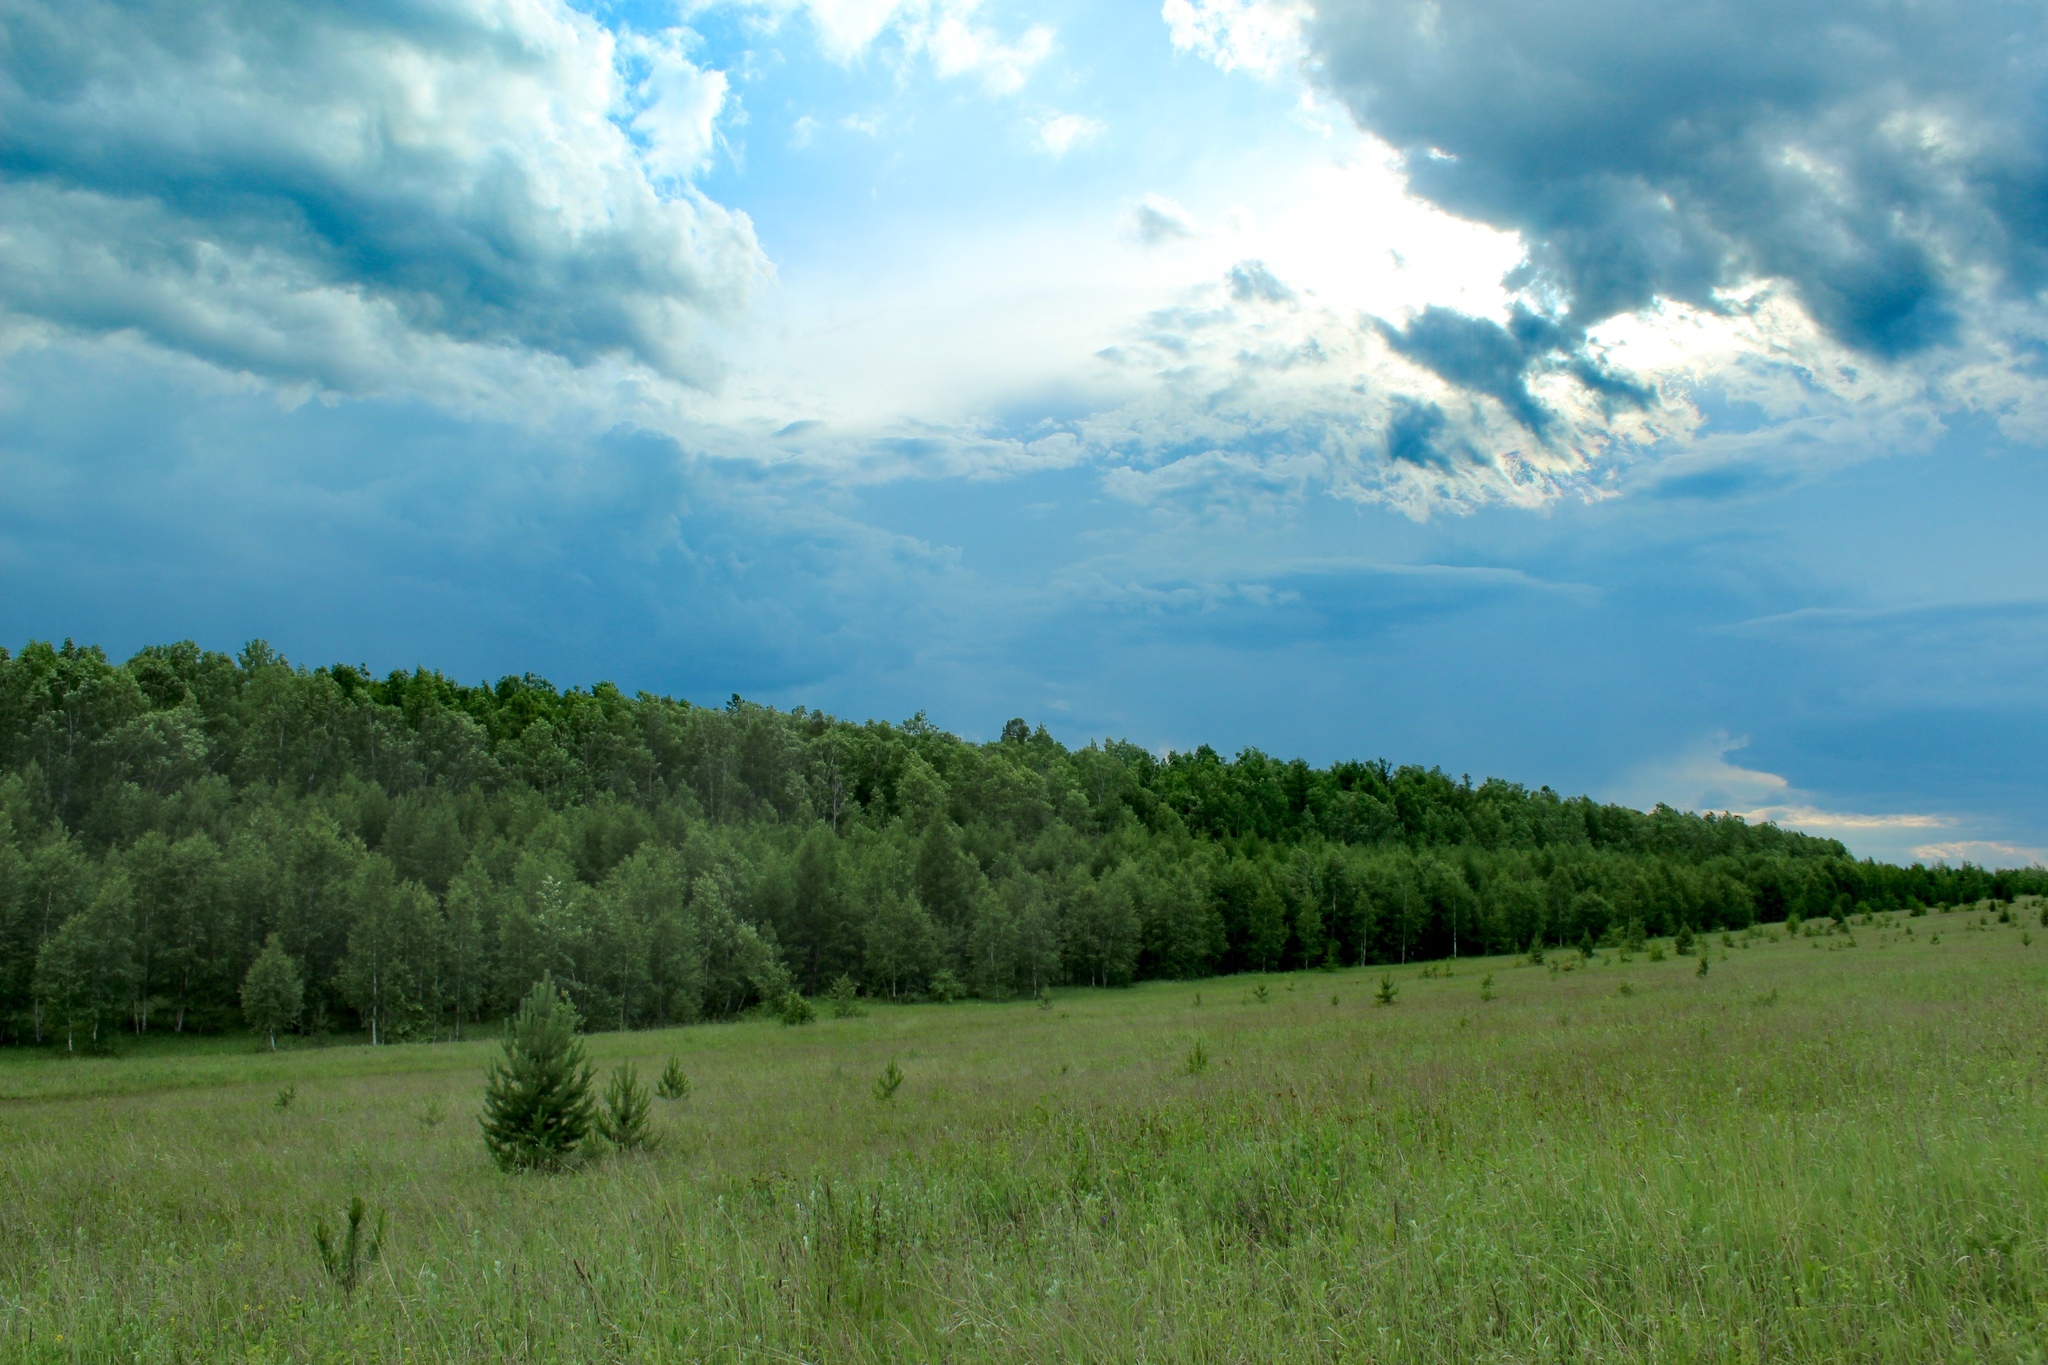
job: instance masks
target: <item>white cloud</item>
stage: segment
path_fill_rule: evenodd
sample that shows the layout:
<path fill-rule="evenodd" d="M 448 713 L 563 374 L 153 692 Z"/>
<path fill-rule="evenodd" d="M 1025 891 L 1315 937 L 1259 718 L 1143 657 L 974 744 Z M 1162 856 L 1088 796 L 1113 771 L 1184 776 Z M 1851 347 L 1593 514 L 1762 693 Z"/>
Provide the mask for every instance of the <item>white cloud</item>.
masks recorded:
<path fill-rule="evenodd" d="M 494 350 L 585 364 L 612 357 L 688 383 L 709 383 L 718 368 L 704 346 L 706 327 L 737 314 L 768 269 L 747 219 L 706 199 L 686 183 L 708 156 L 725 78 L 690 64 L 679 33 L 625 42 L 559 0 L 413 0 L 377 6 L 286 6 L 231 0 L 198 14 L 182 3 L 17 0 L 0 53 L 0 116 L 18 169 L 0 178 L 0 310 L 62 332 L 130 334 L 233 370 L 346 391 L 419 387 Z"/>
<path fill-rule="evenodd" d="M 1912 856 L 1917 860 L 1928 862 L 1962 863 L 1967 862 L 1993 867 L 2032 866 L 2048 863 L 2048 850 L 1989 840 L 1963 840 L 1922 845 L 1912 849 Z"/>
<path fill-rule="evenodd" d="M 1086 116 L 1070 113 L 1060 113 L 1036 119 L 1036 141 L 1039 149 L 1055 157 L 1062 157 L 1071 150 L 1094 140 L 1106 130 L 1106 125 L 1100 121 Z"/>
<path fill-rule="evenodd" d="M 799 12 L 807 16 L 827 57 L 842 64 L 852 64 L 878 49 L 890 48 L 902 59 L 923 55 L 941 78 L 975 77 L 990 94 L 1007 95 L 1021 89 L 1039 65 L 1057 49 L 1056 31 L 1047 25 L 1030 25 L 1013 39 L 1006 39 L 993 27 L 980 21 L 980 0 L 763 0 L 755 7 L 779 18 Z"/>
<path fill-rule="evenodd" d="M 1314 10 L 1301 0 L 1166 0 L 1161 10 L 1175 48 L 1210 61 L 1226 72 L 1240 69 L 1269 79 L 1297 66 L 1303 56 L 1303 28 Z"/>

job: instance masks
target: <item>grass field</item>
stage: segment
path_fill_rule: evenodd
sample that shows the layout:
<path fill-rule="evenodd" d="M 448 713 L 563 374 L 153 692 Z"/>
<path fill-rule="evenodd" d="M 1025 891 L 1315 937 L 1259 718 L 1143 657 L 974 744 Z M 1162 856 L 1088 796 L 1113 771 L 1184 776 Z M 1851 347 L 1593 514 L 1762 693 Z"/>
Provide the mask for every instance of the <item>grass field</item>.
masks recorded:
<path fill-rule="evenodd" d="M 1062 993 L 1054 1002 L 872 1008 L 865 1017 L 796 1027 L 754 1022 L 589 1038 L 599 1069 L 631 1057 L 649 1079 L 674 1054 L 694 1082 L 688 1099 L 657 1104 L 663 1147 L 550 1178 L 498 1174 L 474 1123 L 490 1043 L 258 1052 L 246 1038 L 138 1048 L 119 1058 L 0 1054 L 0 1356 L 32 1360 L 1628 1360 L 2043 1360 L 2048 1340 L 2048 936 L 2032 907 L 2011 926 L 1974 911 L 1860 925 L 1849 935 L 1713 940 L 1705 978 L 1694 957 L 1463 961 L 1392 969 L 1397 1002 L 1376 1005 L 1380 968 Z M 328 1281 L 310 1232 L 358 1193 L 387 1219 L 383 1252 L 351 1297 Z M 893 1101 L 870 1090 L 891 1059 L 907 1077 Z"/>

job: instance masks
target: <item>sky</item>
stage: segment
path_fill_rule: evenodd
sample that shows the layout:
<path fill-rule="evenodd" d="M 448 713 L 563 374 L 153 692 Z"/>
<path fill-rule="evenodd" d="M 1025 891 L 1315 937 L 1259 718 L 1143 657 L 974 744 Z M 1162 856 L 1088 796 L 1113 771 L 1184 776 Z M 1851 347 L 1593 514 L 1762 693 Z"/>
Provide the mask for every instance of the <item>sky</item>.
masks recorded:
<path fill-rule="evenodd" d="M 552 680 L 934 723 L 982 739 L 1018 715 L 1068 740 L 1416 763 L 1643 805 L 1733 811 L 1840 838 L 1859 855 L 2020 866 L 2048 856 L 2048 128 L 2048 16 L 2030 3 L 1854 0 L 1177 0 L 1087 4 L 981 0 L 0 0 L 0 641 L 271 643 L 295 660 Z"/>

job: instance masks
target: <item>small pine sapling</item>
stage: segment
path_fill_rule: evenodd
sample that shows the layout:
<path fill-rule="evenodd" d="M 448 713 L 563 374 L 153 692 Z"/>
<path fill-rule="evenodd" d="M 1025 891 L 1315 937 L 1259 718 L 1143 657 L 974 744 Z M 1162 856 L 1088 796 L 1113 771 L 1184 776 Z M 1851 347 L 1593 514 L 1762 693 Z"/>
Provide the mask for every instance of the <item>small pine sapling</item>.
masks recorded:
<path fill-rule="evenodd" d="M 872 1092 L 877 1102 L 885 1102 L 893 1100 L 904 1080 L 904 1074 L 896 1062 L 891 1060 L 873 1084 Z"/>
<path fill-rule="evenodd" d="M 593 1125 L 592 1070 L 576 1031 L 579 1021 L 575 1009 L 546 976 L 526 996 L 515 1019 L 508 1023 L 503 1054 L 487 1070 L 484 1114 L 479 1119 L 488 1149 L 503 1170 L 558 1169 L 573 1158 Z"/>
<path fill-rule="evenodd" d="M 1543 965 L 1545 955 L 1541 935 L 1532 938 L 1528 951 L 1527 957 L 1530 965 Z"/>
<path fill-rule="evenodd" d="M 1661 941 L 1651 943 L 1647 956 L 1650 962 L 1661 962 L 1667 959 Z"/>
<path fill-rule="evenodd" d="M 1482 978 L 1479 991 L 1480 999 L 1484 1002 L 1489 1002 L 1496 998 L 1492 988 L 1493 978 L 1492 973 L 1487 973 Z"/>
<path fill-rule="evenodd" d="M 1252 988 L 1251 997 L 1254 1002 L 1263 1005 L 1270 1002 L 1270 993 L 1266 983 L 1259 983 Z"/>
<path fill-rule="evenodd" d="M 850 974 L 842 974 L 826 993 L 834 1018 L 841 1019 L 862 1017 L 866 1012 L 859 1004 L 858 989 Z"/>
<path fill-rule="evenodd" d="M 1383 975 L 1375 994 L 1375 1003 L 1379 1006 L 1390 1006 L 1395 1003 L 1398 993 L 1398 988 L 1391 976 Z"/>
<path fill-rule="evenodd" d="M 1690 955 L 1694 948 L 1694 934 L 1690 925 L 1682 923 L 1674 941 L 1674 949 L 1677 955 L 1682 956 Z"/>
<path fill-rule="evenodd" d="M 346 1230 L 337 1236 L 331 1231 L 323 1218 L 315 1218 L 314 1243 L 323 1269 L 345 1298 L 351 1297 L 363 1270 L 380 1256 L 384 1229 L 384 1215 L 379 1211 L 374 1226 L 365 1236 L 364 1227 L 369 1208 L 361 1196 L 352 1196 L 346 1211 Z"/>
<path fill-rule="evenodd" d="M 1696 971 L 1696 976 L 1702 978 L 1706 977 L 1709 972 L 1709 962 L 1708 955 L 1702 951 Z"/>
<path fill-rule="evenodd" d="M 1203 1040 L 1196 1039 L 1184 1062 L 1184 1071 L 1191 1076 L 1198 1076 L 1204 1073 L 1209 1065 L 1209 1058 Z"/>
<path fill-rule="evenodd" d="M 1053 1000 L 1049 992 L 1042 987 L 1037 997 L 1037 1007 L 1042 1011 L 1050 1011 L 1053 1007 Z"/>
<path fill-rule="evenodd" d="M 609 1076 L 603 1096 L 603 1105 L 597 1116 L 597 1127 L 604 1138 L 620 1151 L 629 1152 L 652 1149 L 655 1144 L 650 1118 L 651 1104 L 647 1090 L 631 1063 L 626 1063 L 615 1069 Z"/>
<path fill-rule="evenodd" d="M 678 1101 L 688 1096 L 691 1089 L 691 1082 L 683 1070 L 679 1058 L 671 1056 L 667 1060 L 656 1086 L 656 1094 L 665 1100 Z"/>
<path fill-rule="evenodd" d="M 278 1091 L 274 1102 L 276 1108 L 282 1111 L 288 1110 L 296 1099 L 296 1085 L 287 1085 Z"/>
<path fill-rule="evenodd" d="M 1330 1003 L 1333 1008 L 1339 1006 L 1339 996 L 1335 993 L 1333 993 L 1330 998 Z"/>

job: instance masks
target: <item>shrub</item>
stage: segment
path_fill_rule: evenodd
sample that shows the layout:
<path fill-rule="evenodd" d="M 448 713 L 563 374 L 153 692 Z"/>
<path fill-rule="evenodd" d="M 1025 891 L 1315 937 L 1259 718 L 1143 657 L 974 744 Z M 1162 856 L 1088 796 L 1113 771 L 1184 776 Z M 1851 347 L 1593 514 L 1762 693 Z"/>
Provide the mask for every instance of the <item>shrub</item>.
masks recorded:
<path fill-rule="evenodd" d="M 1492 987 L 1493 977 L 1490 972 L 1482 977 L 1480 985 L 1480 1000 L 1485 1001 L 1491 1001 L 1496 997 Z"/>
<path fill-rule="evenodd" d="M 932 1001 L 940 1003 L 952 1003 L 965 998 L 968 993 L 965 987 L 950 969 L 942 969 L 933 976 L 927 994 Z"/>
<path fill-rule="evenodd" d="M 798 991 L 792 988 L 783 993 L 776 1005 L 775 1012 L 785 1026 L 796 1026 L 810 1024 L 816 1020 L 816 1011 L 809 1001 Z"/>
<path fill-rule="evenodd" d="M 873 1085 L 872 1092 L 876 1100 L 882 1102 L 892 1101 L 904 1080 L 904 1075 L 897 1063 L 892 1059 Z"/>
<path fill-rule="evenodd" d="M 1661 962 L 1667 958 L 1661 942 L 1655 942 L 1650 945 L 1648 953 L 1648 960 L 1652 962 Z"/>
<path fill-rule="evenodd" d="M 1398 993 L 1398 988 L 1390 976 L 1383 975 L 1375 994 L 1375 1003 L 1379 1006 L 1390 1006 L 1395 1003 Z"/>
<path fill-rule="evenodd" d="M 1674 949 L 1678 956 L 1690 955 L 1693 951 L 1695 939 L 1692 927 L 1682 924 L 1679 929 L 1674 941 Z"/>
<path fill-rule="evenodd" d="M 495 1060 L 487 1071 L 484 1112 L 480 1120 L 486 1145 L 503 1170 L 558 1169 L 573 1157 L 591 1129 L 594 1117 L 590 1087 L 593 1072 L 576 1031 L 580 1021 L 573 1007 L 549 978 L 543 978 L 526 996 L 515 1019 L 508 1023 L 502 1058 Z"/>
<path fill-rule="evenodd" d="M 1696 972 L 1696 976 L 1703 978 L 1707 976 L 1709 971 L 1709 962 L 1707 954 L 1702 951 Z"/>
<path fill-rule="evenodd" d="M 1187 1075 L 1198 1076 L 1205 1072 L 1209 1064 L 1209 1059 L 1204 1043 L 1198 1038 L 1193 1045 L 1185 1060 L 1184 1068 Z"/>
<path fill-rule="evenodd" d="M 650 1120 L 651 1103 L 646 1087 L 641 1083 L 633 1066 L 629 1063 L 616 1068 L 609 1076 L 603 1097 L 603 1107 L 597 1116 L 597 1126 L 603 1137 L 619 1150 L 628 1152 L 651 1149 L 655 1142 Z"/>
<path fill-rule="evenodd" d="M 1544 949 L 1541 936 L 1532 938 L 1528 951 L 1528 960 L 1531 965 L 1542 965 L 1544 961 Z"/>
<path fill-rule="evenodd" d="M 1263 1005 L 1268 1003 L 1270 999 L 1270 993 L 1266 983 L 1259 983 L 1252 988 L 1251 997 L 1254 1002 Z"/>
<path fill-rule="evenodd" d="M 678 1058 L 670 1056 L 656 1084 L 656 1094 L 666 1100 L 674 1101 L 684 1099 L 690 1092 L 691 1084 Z"/>

